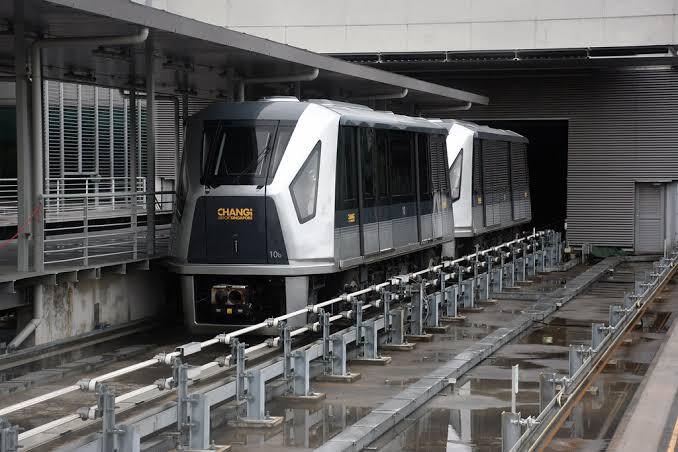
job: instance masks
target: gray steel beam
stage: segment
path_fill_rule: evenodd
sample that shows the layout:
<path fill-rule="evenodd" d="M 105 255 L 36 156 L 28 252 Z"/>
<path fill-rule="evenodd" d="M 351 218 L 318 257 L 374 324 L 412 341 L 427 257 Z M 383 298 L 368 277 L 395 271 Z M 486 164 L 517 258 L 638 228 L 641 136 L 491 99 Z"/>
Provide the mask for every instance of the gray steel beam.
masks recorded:
<path fill-rule="evenodd" d="M 29 243 L 28 239 L 31 235 L 32 230 L 31 213 L 32 188 L 31 179 L 31 149 L 29 135 L 29 118 L 30 102 L 28 92 L 28 78 L 26 69 L 27 65 L 25 36 L 24 11 L 24 0 L 15 0 L 14 4 L 15 64 L 16 86 L 16 132 L 17 154 L 18 223 L 18 231 L 17 244 L 18 248 L 17 259 L 17 271 L 22 272 L 30 271 L 29 254 Z"/>

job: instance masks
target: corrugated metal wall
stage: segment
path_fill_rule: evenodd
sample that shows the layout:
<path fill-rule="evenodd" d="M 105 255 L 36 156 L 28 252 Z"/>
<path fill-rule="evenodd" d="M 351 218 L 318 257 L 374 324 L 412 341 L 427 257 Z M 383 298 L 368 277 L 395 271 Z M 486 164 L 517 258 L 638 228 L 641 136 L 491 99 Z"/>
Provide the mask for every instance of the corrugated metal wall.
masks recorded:
<path fill-rule="evenodd" d="M 458 77 L 448 81 L 456 87 L 489 95 L 492 103 L 488 106 L 474 106 L 469 112 L 461 112 L 456 116 L 467 119 L 569 119 L 567 199 L 568 237 L 572 244 L 590 243 L 603 246 L 634 247 L 634 179 L 678 179 L 678 70 L 636 68 L 615 71 L 601 71 L 552 76 L 541 72 L 528 75 L 484 77 L 469 79 Z M 448 82 L 432 77 L 433 81 Z"/>
<path fill-rule="evenodd" d="M 129 173 L 129 100 L 123 97 L 118 90 L 114 89 L 54 81 L 44 81 L 45 115 L 45 150 L 46 173 L 48 178 L 56 179 L 68 176 L 99 177 L 126 177 Z M 173 100 L 157 100 L 156 133 L 156 176 L 173 180 L 175 174 L 174 161 L 176 151 L 175 110 Z M 138 110 L 138 139 L 139 177 L 147 174 L 146 102 L 141 98 L 137 100 Z M 190 97 L 188 111 L 190 115 L 209 105 L 212 101 Z M 183 125 L 179 126 L 179 143 L 183 143 Z"/>

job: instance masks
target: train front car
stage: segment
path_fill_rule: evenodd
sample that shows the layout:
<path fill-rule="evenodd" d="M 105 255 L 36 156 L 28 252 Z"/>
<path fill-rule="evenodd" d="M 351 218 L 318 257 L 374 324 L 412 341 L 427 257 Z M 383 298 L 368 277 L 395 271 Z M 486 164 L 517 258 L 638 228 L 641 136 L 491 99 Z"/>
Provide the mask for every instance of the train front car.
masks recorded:
<path fill-rule="evenodd" d="M 214 104 L 189 119 L 177 195 L 177 206 L 174 220 L 171 269 L 180 275 L 184 314 L 192 332 L 210 332 L 234 329 L 297 310 L 315 302 L 406 268 L 413 258 L 453 240 L 452 208 L 446 171 L 445 128 L 423 120 L 374 111 L 365 107 L 321 100 L 301 102 L 291 97 L 254 102 Z M 289 323 L 302 324 L 307 320 L 300 315 Z"/>
<path fill-rule="evenodd" d="M 477 244 L 484 248 L 513 238 L 532 220 L 527 149 L 528 139 L 512 131 L 491 128 L 468 122 L 452 120 L 439 121 L 449 129 L 447 147 L 452 194 L 454 200 L 455 234 L 459 253 L 471 253 Z"/>

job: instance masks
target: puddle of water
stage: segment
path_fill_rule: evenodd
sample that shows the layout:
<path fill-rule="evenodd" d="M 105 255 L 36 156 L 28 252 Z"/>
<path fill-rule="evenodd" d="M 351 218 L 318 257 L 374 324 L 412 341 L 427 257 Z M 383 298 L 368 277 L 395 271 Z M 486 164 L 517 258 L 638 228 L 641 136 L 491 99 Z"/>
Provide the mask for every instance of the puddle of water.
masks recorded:
<path fill-rule="evenodd" d="M 274 401 L 267 405 L 270 411 L 269 415 L 283 417 L 283 423 L 278 427 L 271 429 L 251 429 L 218 427 L 211 432 L 211 438 L 218 444 L 230 444 L 233 451 L 244 451 L 264 449 L 277 450 L 281 448 L 317 448 L 369 413 L 372 408 L 349 406 L 339 403 L 326 403 L 315 407 L 285 408 L 282 403 Z"/>

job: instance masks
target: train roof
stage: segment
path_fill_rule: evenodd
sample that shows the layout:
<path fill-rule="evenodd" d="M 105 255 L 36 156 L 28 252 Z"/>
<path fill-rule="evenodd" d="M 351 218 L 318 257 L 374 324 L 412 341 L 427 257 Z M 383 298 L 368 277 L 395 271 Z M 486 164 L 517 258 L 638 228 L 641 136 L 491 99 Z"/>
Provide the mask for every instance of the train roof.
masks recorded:
<path fill-rule="evenodd" d="M 473 131 L 475 137 L 482 139 L 486 139 L 524 143 L 528 143 L 529 141 L 526 137 L 510 130 L 498 129 L 487 126 L 481 125 L 471 122 L 449 119 L 432 119 L 431 121 L 436 123 L 443 124 L 448 130 L 452 128 L 453 125 L 457 124 Z"/>
<path fill-rule="evenodd" d="M 444 125 L 421 118 L 398 115 L 391 112 L 374 110 L 366 106 L 344 102 L 322 99 L 310 99 L 306 101 L 300 101 L 294 97 L 274 97 L 261 100 L 235 103 L 223 102 L 215 103 L 198 112 L 193 117 L 204 120 L 216 120 L 220 119 L 237 120 L 282 120 L 297 121 L 308 106 L 314 104 L 332 111 L 339 115 L 341 125 L 369 127 L 430 133 L 447 134 L 447 129 Z"/>

